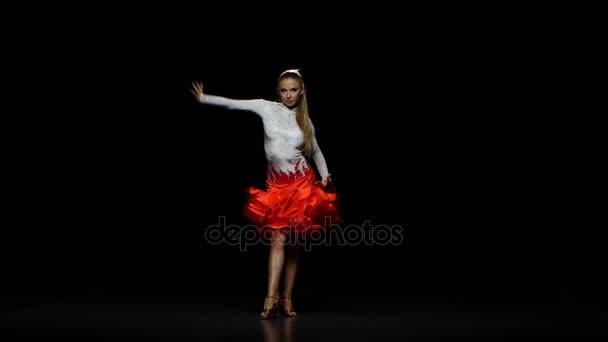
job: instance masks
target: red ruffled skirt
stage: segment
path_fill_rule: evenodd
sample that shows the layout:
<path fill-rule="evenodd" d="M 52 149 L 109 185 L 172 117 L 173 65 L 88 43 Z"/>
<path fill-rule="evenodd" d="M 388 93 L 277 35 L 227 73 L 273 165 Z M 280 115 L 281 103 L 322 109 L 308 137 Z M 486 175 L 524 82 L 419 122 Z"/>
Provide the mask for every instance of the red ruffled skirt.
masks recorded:
<path fill-rule="evenodd" d="M 337 200 L 337 194 L 326 191 L 320 183 L 316 181 L 315 173 L 310 169 L 305 169 L 304 176 L 284 182 L 277 182 L 270 179 L 266 181 L 266 191 L 251 187 L 249 189 L 249 198 L 242 212 L 247 219 L 261 230 L 266 229 L 290 229 L 296 232 L 302 232 L 321 228 L 341 221 L 338 211 Z"/>

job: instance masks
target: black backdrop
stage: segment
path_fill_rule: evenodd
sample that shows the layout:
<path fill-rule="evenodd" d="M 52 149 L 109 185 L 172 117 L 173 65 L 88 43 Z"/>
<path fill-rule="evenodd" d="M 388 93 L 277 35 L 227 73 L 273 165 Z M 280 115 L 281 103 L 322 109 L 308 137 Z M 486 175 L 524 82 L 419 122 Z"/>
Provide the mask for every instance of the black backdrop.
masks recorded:
<path fill-rule="evenodd" d="M 154 36 L 158 30 L 141 37 L 133 32 L 111 42 L 96 35 L 87 43 L 58 45 L 13 65 L 14 83 L 10 85 L 18 106 L 11 108 L 9 149 L 11 184 L 16 190 L 10 199 L 5 282 L 16 303 L 61 296 L 92 288 L 234 293 L 241 290 L 247 297 L 264 295 L 267 249 L 259 244 L 241 252 L 236 246 L 210 245 L 204 240 L 204 230 L 223 216 L 228 224 L 245 224 L 239 212 L 244 200 L 243 188 L 263 185 L 265 167 L 261 121 L 253 114 L 205 107 L 195 102 L 189 92 L 190 81 L 203 80 L 206 92 L 236 98 L 274 98 L 275 77 L 285 68 L 301 68 L 307 87 L 311 116 L 317 128 L 317 137 L 342 198 L 341 209 L 347 224 L 403 226 L 403 243 L 397 246 L 319 246 L 304 255 L 296 291 L 374 291 L 408 293 L 423 291 L 433 294 L 492 295 L 568 293 L 605 304 L 600 277 L 601 243 L 590 218 L 599 206 L 578 192 L 592 177 L 580 178 L 578 171 L 585 170 L 590 160 L 571 146 L 577 128 L 556 114 L 573 110 L 572 103 L 554 91 L 559 81 L 545 51 L 534 45 L 478 35 L 466 40 L 444 34 L 413 38 L 391 35 L 389 41 L 357 38 L 357 34 L 338 40 L 332 35 L 314 40 L 299 39 L 300 46 L 254 37 L 233 37 L 226 46 L 203 34 L 192 37 Z"/>

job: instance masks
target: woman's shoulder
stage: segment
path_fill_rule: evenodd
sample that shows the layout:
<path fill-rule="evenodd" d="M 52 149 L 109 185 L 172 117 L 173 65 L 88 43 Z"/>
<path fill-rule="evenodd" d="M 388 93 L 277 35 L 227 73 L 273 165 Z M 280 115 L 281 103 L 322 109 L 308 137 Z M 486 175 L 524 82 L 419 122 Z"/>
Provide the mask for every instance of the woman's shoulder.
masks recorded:
<path fill-rule="evenodd" d="M 269 100 L 263 99 L 264 103 L 265 103 L 270 106 L 277 107 L 282 106 L 281 102 Z"/>
<path fill-rule="evenodd" d="M 275 113 L 282 111 L 285 107 L 279 102 L 269 100 L 261 98 L 257 99 L 250 100 L 255 103 L 254 107 L 257 109 L 255 111 L 264 117 L 267 116 L 271 116 Z"/>
<path fill-rule="evenodd" d="M 289 109 L 283 104 L 281 102 L 268 100 L 261 100 L 264 106 L 265 106 L 269 109 L 274 112 L 281 111 L 289 111 Z"/>
<path fill-rule="evenodd" d="M 276 103 L 262 98 L 254 98 L 256 99 L 251 99 L 248 101 L 254 105 L 254 106 L 260 110 L 265 111 L 271 111 L 276 107 Z"/>
<path fill-rule="evenodd" d="M 258 98 L 249 100 L 261 106 L 270 107 L 276 107 L 279 103 L 265 99 L 261 98 Z"/>

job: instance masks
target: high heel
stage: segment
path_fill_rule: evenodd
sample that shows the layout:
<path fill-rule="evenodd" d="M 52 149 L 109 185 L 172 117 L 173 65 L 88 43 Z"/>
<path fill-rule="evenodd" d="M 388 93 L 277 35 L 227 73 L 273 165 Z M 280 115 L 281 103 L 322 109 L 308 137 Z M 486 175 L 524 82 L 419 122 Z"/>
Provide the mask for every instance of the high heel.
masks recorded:
<path fill-rule="evenodd" d="M 267 296 L 265 300 L 264 306 L 264 310 L 262 311 L 260 315 L 260 319 L 266 319 L 275 318 L 279 316 L 279 308 L 281 304 L 279 298 L 272 296 Z M 266 309 L 266 301 L 270 298 L 275 299 L 276 301 L 270 309 Z"/>
<path fill-rule="evenodd" d="M 297 312 L 292 309 L 289 310 L 285 309 L 284 301 L 288 299 L 291 303 L 291 298 L 289 297 L 282 297 L 280 301 L 280 302 L 282 309 L 282 313 L 287 317 L 295 317 L 297 316 Z M 292 306 L 293 308 L 293 303 Z"/>

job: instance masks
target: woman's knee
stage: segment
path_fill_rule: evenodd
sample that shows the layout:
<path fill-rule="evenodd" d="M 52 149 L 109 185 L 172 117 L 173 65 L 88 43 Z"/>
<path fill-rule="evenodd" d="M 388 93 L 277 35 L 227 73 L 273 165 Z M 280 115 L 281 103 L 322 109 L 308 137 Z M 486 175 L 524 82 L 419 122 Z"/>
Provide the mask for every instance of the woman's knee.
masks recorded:
<path fill-rule="evenodd" d="M 271 237 L 271 244 L 273 244 L 284 245 L 286 242 L 286 235 L 282 232 L 278 231 L 274 231 Z"/>

